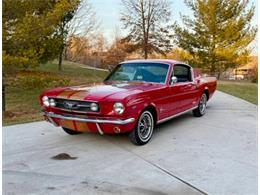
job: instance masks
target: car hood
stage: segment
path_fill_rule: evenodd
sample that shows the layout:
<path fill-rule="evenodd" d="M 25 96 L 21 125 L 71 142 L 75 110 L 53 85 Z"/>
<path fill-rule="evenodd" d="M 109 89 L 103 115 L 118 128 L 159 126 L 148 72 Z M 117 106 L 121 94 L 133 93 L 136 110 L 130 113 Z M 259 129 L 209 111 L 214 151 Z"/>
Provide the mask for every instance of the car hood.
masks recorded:
<path fill-rule="evenodd" d="M 144 92 L 145 91 L 153 90 L 158 88 L 162 88 L 163 84 L 159 84 L 140 82 L 130 82 L 126 83 L 113 83 L 107 84 L 103 83 L 90 85 L 85 85 L 70 87 L 62 88 L 58 88 L 51 90 L 50 90 L 43 94 L 52 97 L 67 99 L 76 100 L 89 100 L 93 101 L 114 100 L 119 100 L 131 95 Z"/>

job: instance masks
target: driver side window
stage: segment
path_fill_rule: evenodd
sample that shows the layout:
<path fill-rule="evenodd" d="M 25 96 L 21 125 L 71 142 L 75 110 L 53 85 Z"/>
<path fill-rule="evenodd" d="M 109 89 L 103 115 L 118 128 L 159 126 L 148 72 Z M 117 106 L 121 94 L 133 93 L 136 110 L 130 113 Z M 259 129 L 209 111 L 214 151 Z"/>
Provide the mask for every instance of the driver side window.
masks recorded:
<path fill-rule="evenodd" d="M 173 73 L 173 77 L 174 75 L 177 79 L 177 81 L 178 83 L 183 82 L 187 82 L 192 81 L 191 75 L 191 71 L 189 66 L 181 64 L 176 64 L 175 66 L 174 64 Z"/>

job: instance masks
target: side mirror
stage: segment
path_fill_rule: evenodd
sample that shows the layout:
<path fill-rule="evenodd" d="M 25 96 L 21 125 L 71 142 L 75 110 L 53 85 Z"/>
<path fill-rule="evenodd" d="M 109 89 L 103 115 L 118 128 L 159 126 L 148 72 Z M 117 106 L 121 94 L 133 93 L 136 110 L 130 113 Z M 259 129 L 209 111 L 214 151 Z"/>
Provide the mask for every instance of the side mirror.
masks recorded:
<path fill-rule="evenodd" d="M 172 76 L 170 80 L 170 85 L 174 85 L 172 84 L 177 83 L 177 79 L 178 80 L 176 76 Z"/>

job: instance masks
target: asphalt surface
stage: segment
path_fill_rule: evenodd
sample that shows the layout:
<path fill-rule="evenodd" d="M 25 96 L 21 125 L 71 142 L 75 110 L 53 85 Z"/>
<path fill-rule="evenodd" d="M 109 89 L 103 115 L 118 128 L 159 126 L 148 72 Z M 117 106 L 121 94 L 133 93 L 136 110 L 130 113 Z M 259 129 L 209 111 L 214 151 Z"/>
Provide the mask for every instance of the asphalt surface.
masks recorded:
<path fill-rule="evenodd" d="M 206 115 L 200 118 L 196 118 L 189 113 L 157 126 L 152 140 L 146 145 L 141 147 L 135 146 L 129 141 L 127 135 L 112 136 L 86 133 L 81 135 L 71 136 L 64 133 L 61 128 L 54 127 L 46 122 L 39 122 L 3 127 L 3 194 L 157 194 L 224 194 L 233 195 L 244 194 L 248 195 L 257 194 L 257 106 L 232 96 L 217 91 L 214 96 L 208 103 Z M 61 153 L 65 153 L 77 158 L 73 160 L 55 160 L 51 158 Z"/>

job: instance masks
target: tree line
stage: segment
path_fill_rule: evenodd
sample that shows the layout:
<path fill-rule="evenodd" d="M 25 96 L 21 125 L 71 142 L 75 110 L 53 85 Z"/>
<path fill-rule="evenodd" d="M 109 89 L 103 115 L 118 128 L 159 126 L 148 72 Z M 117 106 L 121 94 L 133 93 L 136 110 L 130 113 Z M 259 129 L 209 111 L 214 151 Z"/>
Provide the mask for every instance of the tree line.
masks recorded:
<path fill-rule="evenodd" d="M 233 68 L 247 61 L 251 51 L 250 44 L 255 38 L 258 27 L 251 25 L 255 10 L 255 5 L 250 5 L 249 0 L 184 0 L 186 5 L 192 12 L 192 16 L 181 15 L 182 25 L 171 19 L 172 12 L 170 4 L 178 1 L 160 0 L 121 0 L 122 4 L 120 19 L 122 24 L 121 28 L 127 30 L 128 34 L 124 37 L 116 35 L 112 44 L 108 45 L 103 35 L 98 30 L 99 23 L 95 16 L 95 11 L 87 0 L 3 0 L 3 17 L 2 21 L 3 31 L 3 64 L 4 72 L 18 67 L 24 69 L 42 64 L 50 60 L 58 59 L 58 69 L 62 71 L 62 59 L 67 59 L 101 66 L 107 68 L 107 65 L 112 65 L 127 58 L 141 57 L 146 59 L 156 57 L 175 57 L 200 68 L 205 72 L 219 77 L 221 73 L 229 68 Z"/>

